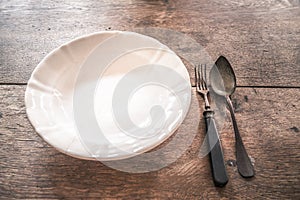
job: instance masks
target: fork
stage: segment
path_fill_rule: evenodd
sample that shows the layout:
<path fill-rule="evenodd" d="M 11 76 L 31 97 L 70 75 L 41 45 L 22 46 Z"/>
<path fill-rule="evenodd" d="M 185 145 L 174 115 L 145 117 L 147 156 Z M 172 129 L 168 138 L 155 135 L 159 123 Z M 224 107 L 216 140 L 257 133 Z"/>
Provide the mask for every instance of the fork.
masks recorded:
<path fill-rule="evenodd" d="M 215 185 L 219 187 L 222 187 L 226 185 L 228 181 L 228 178 L 225 166 L 224 161 L 223 153 L 219 137 L 214 118 L 214 112 L 211 108 L 208 97 L 209 91 L 206 82 L 206 65 L 199 64 L 201 65 L 196 66 L 195 69 L 196 87 L 196 91 L 204 98 L 205 104 L 205 109 L 203 113 L 205 119 L 206 127 L 206 131 L 208 142 L 208 146 L 210 151 L 209 156 L 210 154 L 210 160 L 213 180 Z"/>

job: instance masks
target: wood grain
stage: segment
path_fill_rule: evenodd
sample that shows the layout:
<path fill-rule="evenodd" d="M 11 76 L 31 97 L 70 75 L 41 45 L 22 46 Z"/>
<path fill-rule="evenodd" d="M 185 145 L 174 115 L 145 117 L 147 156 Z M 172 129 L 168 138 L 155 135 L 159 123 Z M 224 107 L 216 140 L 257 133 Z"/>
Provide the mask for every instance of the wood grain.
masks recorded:
<path fill-rule="evenodd" d="M 231 0 L 198 0 L 185 1 L 159 0 L 131 0 L 105 1 L 87 0 L 57 1 L 41 1 L 1 0 L 0 5 L 0 173 L 0 199 L 130 199 L 300 199 L 300 79 L 300 0 L 266 0 L 262 1 L 248 0 L 235 1 Z M 165 142 L 153 150 L 162 149 L 176 138 L 180 140 L 161 155 L 162 163 L 174 157 L 175 152 L 184 149 L 183 154 L 174 162 L 161 170 L 145 173 L 128 173 L 113 169 L 100 162 L 79 160 L 60 153 L 41 139 L 31 125 L 26 116 L 24 101 L 25 85 L 37 64 L 52 50 L 62 44 L 82 35 L 105 30 L 125 30 L 141 32 L 154 37 L 171 47 L 178 55 L 194 64 L 200 64 L 208 59 L 214 61 L 222 54 L 228 58 L 237 74 L 238 87 L 233 97 L 239 128 L 247 150 L 255 164 L 256 176 L 248 181 L 240 177 L 237 171 L 235 160 L 233 130 L 228 113 L 224 123 L 220 130 L 225 159 L 230 180 L 225 188 L 215 188 L 212 182 L 208 157 L 199 158 L 199 150 L 204 138 L 204 122 L 202 117 L 203 105 L 201 97 L 195 95 L 194 87 L 190 112 L 176 133 Z M 191 82 L 194 83 L 193 66 L 187 63 L 187 68 L 191 76 Z M 199 46 L 204 49 L 208 56 L 204 58 L 200 57 Z M 161 28 L 157 31 L 147 32 L 145 28 L 151 27 Z M 191 140 L 191 144 L 186 150 L 182 144 Z M 176 36 L 173 32 L 182 33 L 184 37 Z M 167 34 L 162 30 L 171 30 L 173 34 Z M 194 40 L 187 42 L 183 37 Z"/>
<path fill-rule="evenodd" d="M 203 101 L 195 95 L 194 89 L 190 112 L 176 134 L 186 134 L 191 133 L 196 134 L 191 145 L 176 162 L 158 171 L 140 174 L 127 173 L 112 169 L 99 162 L 79 160 L 60 153 L 43 141 L 32 128 L 25 114 L 24 97 L 25 86 L 1 86 L 0 87 L 0 186 L 0 196 L 4 199 L 18 199 L 22 198 L 29 199 L 97 198 L 110 199 L 257 199 L 300 199 L 300 186 L 299 182 L 300 174 L 300 140 L 299 135 L 300 123 L 300 89 L 282 89 L 276 88 L 272 89 L 258 88 L 238 88 L 233 98 L 238 124 L 248 152 L 255 162 L 256 177 L 247 181 L 240 177 L 234 164 L 235 157 L 233 131 L 229 118 L 220 132 L 226 161 L 234 160 L 227 168 L 230 180 L 225 188 L 215 188 L 212 183 L 208 158 L 199 158 L 198 153 L 199 147 L 203 140 L 204 122 L 201 113 Z M 166 157 L 172 156 L 172 152 L 166 152 Z M 178 143 L 178 148 L 182 144 Z"/>
<path fill-rule="evenodd" d="M 213 61 L 221 54 L 225 55 L 230 61 L 236 72 L 239 86 L 273 86 L 300 87 L 300 49 L 300 25 L 299 0 L 271 0 L 259 1 L 249 0 L 235 1 L 229 0 L 219 1 L 215 0 L 209 1 L 204 0 L 196 1 L 171 1 L 159 0 L 155 1 L 135 0 L 103 1 L 89 0 L 85 1 L 73 0 L 68 2 L 55 0 L 42 2 L 35 0 L 26 2 L 19 0 L 10 1 L 4 0 L 0 2 L 1 8 L 0 44 L 1 48 L 0 65 L 0 83 L 10 84 L 14 83 L 23 84 L 27 82 L 34 68 L 48 53 L 58 46 L 79 36 L 97 31 L 114 30 L 135 30 L 135 28 L 156 27 L 169 29 L 181 32 L 192 38 L 198 43 L 203 46 Z M 183 56 L 191 56 L 197 58 L 198 52 L 188 47 L 176 47 L 176 43 L 165 43 L 172 47 L 178 52 L 185 52 Z M 192 62 L 204 62 L 196 59 Z"/>

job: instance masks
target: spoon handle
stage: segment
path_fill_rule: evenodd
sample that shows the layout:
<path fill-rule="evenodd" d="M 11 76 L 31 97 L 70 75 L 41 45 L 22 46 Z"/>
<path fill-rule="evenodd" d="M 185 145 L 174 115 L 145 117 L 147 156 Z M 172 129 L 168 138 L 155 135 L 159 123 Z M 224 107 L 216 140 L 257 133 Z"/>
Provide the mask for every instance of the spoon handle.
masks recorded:
<path fill-rule="evenodd" d="M 226 98 L 227 104 L 228 102 L 229 109 L 231 116 L 233 124 L 236 142 L 236 154 L 237 164 L 238 170 L 241 176 L 245 178 L 249 178 L 254 176 L 254 168 L 249 157 L 245 148 L 241 137 L 239 132 L 235 116 L 233 106 L 231 100 L 229 96 L 227 96 Z"/>
<path fill-rule="evenodd" d="M 207 136 L 208 140 L 208 145 L 210 152 L 210 157 L 211 167 L 214 184 L 219 187 L 222 187 L 226 185 L 228 181 L 228 178 L 225 166 L 224 161 L 223 153 L 219 137 L 214 118 L 213 119 L 214 113 L 212 110 L 205 110 L 203 114 L 205 119 Z"/>

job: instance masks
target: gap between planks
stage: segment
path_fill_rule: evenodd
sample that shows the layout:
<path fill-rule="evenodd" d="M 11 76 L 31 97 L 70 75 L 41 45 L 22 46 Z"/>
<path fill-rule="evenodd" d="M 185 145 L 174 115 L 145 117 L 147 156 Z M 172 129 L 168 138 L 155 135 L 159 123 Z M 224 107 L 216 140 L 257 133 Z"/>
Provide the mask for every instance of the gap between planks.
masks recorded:
<path fill-rule="evenodd" d="M 294 89 L 300 89 L 300 86 L 266 86 L 268 85 L 264 86 L 245 86 L 243 85 L 239 86 L 239 85 L 235 87 L 240 88 L 269 88 L 274 89 L 279 88 Z M 16 85 L 27 85 L 27 83 L 0 83 L 0 85 L 9 85 L 7 86 L 13 85 L 11 86 Z M 192 87 L 195 87 L 193 84 Z"/>

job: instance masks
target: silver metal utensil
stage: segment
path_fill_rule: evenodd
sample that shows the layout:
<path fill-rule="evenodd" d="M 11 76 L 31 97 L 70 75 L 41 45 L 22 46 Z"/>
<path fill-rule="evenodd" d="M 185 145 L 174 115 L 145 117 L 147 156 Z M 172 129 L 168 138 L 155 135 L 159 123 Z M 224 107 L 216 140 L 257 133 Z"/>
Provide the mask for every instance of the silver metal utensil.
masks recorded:
<path fill-rule="evenodd" d="M 253 177 L 255 173 L 254 172 L 254 168 L 248 155 L 239 132 L 236 120 L 232 103 L 230 97 L 234 93 L 236 86 L 236 78 L 233 69 L 228 60 L 224 56 L 220 56 L 213 67 L 210 72 L 210 77 L 211 85 L 214 91 L 218 94 L 225 97 L 228 105 L 232 120 L 234 129 L 236 144 L 236 154 L 237 164 L 238 170 L 241 175 L 246 178 Z"/>
<path fill-rule="evenodd" d="M 214 184 L 219 187 L 222 187 L 226 185 L 228 181 L 228 178 L 225 166 L 224 161 L 223 153 L 219 137 L 214 118 L 214 111 L 211 109 L 208 98 L 209 90 L 206 84 L 206 65 L 200 65 L 195 67 L 196 87 L 197 92 L 202 95 L 205 101 L 205 110 L 203 113 L 205 119 L 206 125 L 206 129 L 208 141 L 208 145 L 210 152 L 210 157 L 212 173 Z"/>

